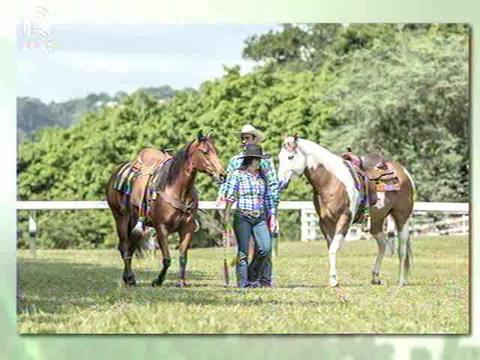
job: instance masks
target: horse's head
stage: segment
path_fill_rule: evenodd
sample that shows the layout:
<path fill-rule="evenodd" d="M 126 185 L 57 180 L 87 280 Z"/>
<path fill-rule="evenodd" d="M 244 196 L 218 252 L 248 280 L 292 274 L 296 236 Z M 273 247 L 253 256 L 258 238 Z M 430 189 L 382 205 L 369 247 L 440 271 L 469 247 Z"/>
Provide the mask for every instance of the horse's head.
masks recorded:
<path fill-rule="evenodd" d="M 279 189 L 283 190 L 287 188 L 290 182 L 294 177 L 299 176 L 303 173 L 307 165 L 306 153 L 299 147 L 297 133 L 293 136 L 286 136 L 282 145 L 279 155 L 279 167 L 278 171 Z"/>
<path fill-rule="evenodd" d="M 222 183 L 225 181 L 226 175 L 222 164 L 218 156 L 217 150 L 210 135 L 206 136 L 200 131 L 196 139 L 188 146 L 188 155 L 192 168 L 213 177 L 217 182 Z"/>

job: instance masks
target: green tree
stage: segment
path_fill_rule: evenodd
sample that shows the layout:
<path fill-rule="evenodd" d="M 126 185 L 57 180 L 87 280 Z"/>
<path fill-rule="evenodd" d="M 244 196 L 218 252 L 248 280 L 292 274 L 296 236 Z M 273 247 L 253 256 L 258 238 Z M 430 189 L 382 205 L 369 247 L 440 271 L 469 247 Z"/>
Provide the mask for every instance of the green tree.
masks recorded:
<path fill-rule="evenodd" d="M 469 116 L 468 71 L 468 37 L 460 35 L 445 36 L 437 31 L 431 31 L 421 38 L 407 33 L 398 33 L 394 42 L 388 43 L 375 41 L 372 47 L 355 52 L 343 68 L 338 80 L 327 95 L 337 105 L 326 139 L 336 139 L 327 144 L 339 152 L 348 145 L 358 152 L 381 152 L 405 165 L 412 173 L 416 181 L 419 198 L 428 201 L 468 201 L 469 154 L 468 129 Z"/>

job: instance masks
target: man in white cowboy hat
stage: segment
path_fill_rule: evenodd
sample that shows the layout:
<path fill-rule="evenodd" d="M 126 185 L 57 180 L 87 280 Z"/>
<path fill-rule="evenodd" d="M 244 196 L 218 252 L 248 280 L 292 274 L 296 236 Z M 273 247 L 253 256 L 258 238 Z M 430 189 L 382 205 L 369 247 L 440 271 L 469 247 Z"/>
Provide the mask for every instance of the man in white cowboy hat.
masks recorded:
<path fill-rule="evenodd" d="M 250 124 L 246 124 L 242 128 L 239 134 L 240 136 L 242 151 L 231 158 L 226 171 L 229 174 L 238 169 L 239 169 L 243 162 L 243 148 L 249 144 L 257 144 L 264 140 L 264 136 L 262 132 Z M 266 182 L 273 199 L 275 203 L 275 207 L 278 206 L 279 200 L 278 181 L 272 157 L 262 158 L 260 162 L 260 171 Z M 268 259 L 268 266 L 265 266 L 264 274 L 262 274 L 260 281 L 260 285 L 268 287 L 268 286 L 272 286 L 272 266 L 271 259 Z M 276 215 L 270 215 L 267 222 L 271 235 L 278 232 L 278 221 Z M 218 201 L 223 201 L 226 190 L 224 182 L 220 188 Z"/>

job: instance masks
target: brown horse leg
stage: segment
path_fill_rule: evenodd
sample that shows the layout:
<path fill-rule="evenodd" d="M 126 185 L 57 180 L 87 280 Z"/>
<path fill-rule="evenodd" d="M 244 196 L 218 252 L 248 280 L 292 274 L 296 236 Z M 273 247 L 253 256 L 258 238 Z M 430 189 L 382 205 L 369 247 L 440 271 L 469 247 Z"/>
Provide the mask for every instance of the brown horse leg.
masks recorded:
<path fill-rule="evenodd" d="M 163 266 L 161 271 L 157 278 L 152 282 L 152 286 L 160 286 L 164 283 L 166 273 L 171 264 L 171 260 L 167 241 L 168 235 L 168 230 L 162 224 L 156 228 L 157 234 L 157 239 L 160 249 L 162 253 L 162 264 Z"/>
<path fill-rule="evenodd" d="M 318 195 L 314 193 L 313 200 L 314 206 L 318 216 L 319 216 L 320 229 L 323 235 L 327 242 L 327 251 L 328 251 L 334 235 L 334 231 L 335 227 L 334 225 L 330 226 L 327 223 L 321 216 L 321 207 Z M 328 229 L 331 231 L 327 232 L 327 230 Z"/>
<path fill-rule="evenodd" d="M 329 260 L 329 286 L 334 287 L 340 286 L 337 278 L 336 263 L 336 255 L 338 250 L 340 250 L 343 244 L 346 233 L 347 233 L 350 221 L 350 215 L 342 214 L 337 221 L 335 228 L 334 235 L 331 243 L 328 250 Z"/>
<path fill-rule="evenodd" d="M 129 228 L 130 216 L 126 215 L 122 215 L 115 218 L 116 222 L 117 231 L 119 238 L 119 242 L 118 249 L 120 253 L 124 263 L 124 269 L 122 277 L 125 284 L 130 285 L 135 285 L 136 283 L 135 276 L 131 268 L 131 263 L 133 255 L 135 249 L 131 241 L 129 234 Z"/>
<path fill-rule="evenodd" d="M 408 221 L 408 217 L 397 211 L 393 211 L 392 214 L 397 228 L 398 244 L 399 271 L 399 286 L 404 286 L 407 282 L 407 278 L 412 259 L 412 254 L 409 231 Z"/>
<path fill-rule="evenodd" d="M 380 220 L 374 219 L 376 220 L 371 222 L 370 231 L 371 235 L 375 238 L 378 246 L 378 252 L 372 271 L 372 279 L 371 283 L 375 285 L 385 285 L 384 281 L 379 278 L 380 274 L 380 270 L 382 262 L 386 249 L 385 235 L 383 231 L 383 225 L 384 219 Z"/>
<path fill-rule="evenodd" d="M 186 272 L 187 258 L 187 254 L 189 246 L 193 237 L 195 225 L 192 221 L 192 223 L 187 225 L 188 226 L 182 228 L 179 232 L 180 239 L 179 254 L 180 252 L 179 258 L 180 270 L 179 275 L 180 279 L 179 284 L 180 287 L 188 286 L 188 285 L 185 279 Z"/>

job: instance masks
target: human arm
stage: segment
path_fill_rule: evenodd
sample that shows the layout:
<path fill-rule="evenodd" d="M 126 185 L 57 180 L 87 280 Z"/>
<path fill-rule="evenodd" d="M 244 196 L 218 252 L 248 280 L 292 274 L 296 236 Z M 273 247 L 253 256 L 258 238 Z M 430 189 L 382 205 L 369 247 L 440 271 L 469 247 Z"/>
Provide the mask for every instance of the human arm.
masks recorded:
<path fill-rule="evenodd" d="M 228 231 L 231 227 L 230 215 L 232 206 L 238 199 L 238 195 L 239 179 L 237 171 L 233 171 L 228 175 L 226 180 L 224 184 L 225 185 L 224 189 L 224 193 L 222 195 L 224 199 L 225 204 L 224 217 L 223 216 L 225 230 Z"/>
<path fill-rule="evenodd" d="M 272 157 L 267 159 L 264 159 L 262 168 L 266 182 L 266 194 L 265 199 L 267 211 L 268 221 L 268 226 L 271 233 L 277 233 L 279 227 L 277 217 L 277 210 L 279 202 L 279 187 L 278 180 L 274 165 Z"/>
<path fill-rule="evenodd" d="M 241 162 L 239 158 L 239 154 L 231 158 L 228 165 L 226 171 L 228 177 L 231 174 L 240 167 L 241 163 Z M 226 186 L 227 180 L 220 185 L 217 200 L 218 203 L 223 203 L 225 200 L 225 194 L 227 190 L 227 184 Z"/>

